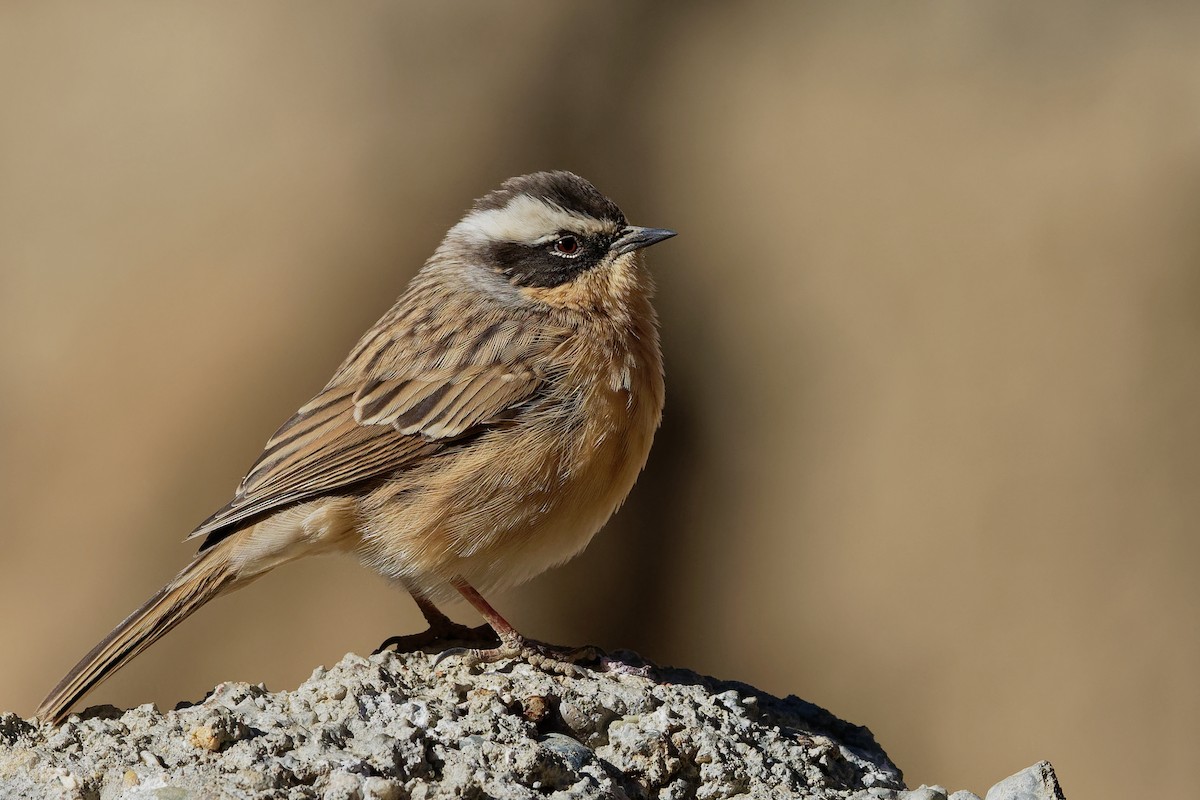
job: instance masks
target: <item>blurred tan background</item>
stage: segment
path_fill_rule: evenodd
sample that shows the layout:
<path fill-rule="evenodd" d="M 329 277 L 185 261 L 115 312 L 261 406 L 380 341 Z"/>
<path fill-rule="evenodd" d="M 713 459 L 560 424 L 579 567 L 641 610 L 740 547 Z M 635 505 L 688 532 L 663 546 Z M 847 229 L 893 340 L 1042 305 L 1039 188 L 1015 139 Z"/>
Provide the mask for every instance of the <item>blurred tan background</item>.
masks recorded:
<path fill-rule="evenodd" d="M 668 412 L 649 466 L 629 503 L 581 559 L 493 601 L 528 633 L 560 642 L 596 642 L 809 699 L 872 729 L 914 786 L 926 781 L 977 791 L 1044 756 L 1055 762 L 1070 798 L 1188 795 L 1200 730 L 1197 516 L 1200 494 L 1200 8 L 1182 3 L 1079 2 L 748 4 L 385 3 L 3 4 L 0 19 L 0 501 L 5 511 L 0 589 L 0 708 L 27 713 L 76 659 L 192 556 L 179 539 L 226 499 L 273 429 L 323 384 L 360 333 L 384 311 L 469 202 L 511 174 L 562 166 L 589 176 L 639 224 L 675 227 L 682 235 L 653 252 L 668 363 Z M 410 601 L 350 561 L 325 560 L 288 567 L 199 613 L 89 698 L 96 703 L 172 705 L 228 678 L 290 688 L 317 666 L 421 625 Z"/>

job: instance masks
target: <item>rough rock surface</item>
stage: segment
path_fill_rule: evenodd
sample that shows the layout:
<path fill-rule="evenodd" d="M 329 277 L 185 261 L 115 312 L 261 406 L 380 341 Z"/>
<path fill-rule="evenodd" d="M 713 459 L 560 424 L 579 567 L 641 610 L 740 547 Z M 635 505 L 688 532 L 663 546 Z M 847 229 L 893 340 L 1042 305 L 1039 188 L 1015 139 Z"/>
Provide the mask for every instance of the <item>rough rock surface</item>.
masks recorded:
<path fill-rule="evenodd" d="M 719 681 L 682 670 L 647 667 L 645 675 L 595 671 L 575 678 L 547 674 L 521 662 L 471 672 L 450 659 L 435 667 L 431 655 L 387 653 L 365 658 L 349 654 L 331 670 L 320 668 L 295 691 L 271 693 L 257 685 L 222 683 L 202 702 L 162 714 L 150 704 L 124 712 L 101 706 L 56 727 L 31 723 L 10 714 L 0 715 L 0 797 L 99 800 L 197 800 L 201 798 L 271 798 L 339 800 L 401 800 L 405 798 L 691 798 L 757 797 L 946 799 L 940 786 L 904 791 L 902 776 L 868 732 L 796 697 L 779 699 L 742 684 Z M 1004 798 L 1043 800 L 1042 795 L 1003 794 Z M 955 793 L 955 800 L 974 798 L 968 793 Z"/>

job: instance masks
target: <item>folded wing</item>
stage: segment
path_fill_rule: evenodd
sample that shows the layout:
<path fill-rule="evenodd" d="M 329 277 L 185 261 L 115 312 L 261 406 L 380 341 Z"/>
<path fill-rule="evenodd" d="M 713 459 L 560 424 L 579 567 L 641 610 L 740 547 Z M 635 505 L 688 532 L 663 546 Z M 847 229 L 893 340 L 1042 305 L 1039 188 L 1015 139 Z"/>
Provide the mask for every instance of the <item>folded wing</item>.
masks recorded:
<path fill-rule="evenodd" d="M 188 538 L 204 536 L 203 550 L 270 512 L 323 495 L 351 491 L 403 469 L 449 445 L 495 425 L 513 420 L 542 386 L 544 378 L 537 366 L 554 343 L 534 334 L 532 325 L 508 320 L 489 324 L 446 325 L 443 330 L 423 331 L 419 337 L 394 316 L 388 316 L 367 334 L 328 386 L 278 429 L 238 488 L 232 501 L 203 522 Z"/>

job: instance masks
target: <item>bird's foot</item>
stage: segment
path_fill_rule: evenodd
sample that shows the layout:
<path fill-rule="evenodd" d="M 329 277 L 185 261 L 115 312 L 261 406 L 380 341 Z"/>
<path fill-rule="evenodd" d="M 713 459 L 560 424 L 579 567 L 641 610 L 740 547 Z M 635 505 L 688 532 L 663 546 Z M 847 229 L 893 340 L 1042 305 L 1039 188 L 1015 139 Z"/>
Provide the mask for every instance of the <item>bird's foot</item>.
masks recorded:
<path fill-rule="evenodd" d="M 498 643 L 499 639 L 490 626 L 486 624 L 473 628 L 447 620 L 433 625 L 421 633 L 393 636 L 381 643 L 374 653 L 379 653 L 392 647 L 397 653 L 415 652 L 436 646 L 458 643 Z"/>
<path fill-rule="evenodd" d="M 455 648 L 442 652 L 435 661 L 435 666 L 451 656 L 462 656 L 464 665 L 470 668 L 483 664 L 488 664 L 506 660 L 521 660 L 548 672 L 573 677 L 584 676 L 587 672 L 578 662 L 608 662 L 607 658 L 600 648 L 590 645 L 574 648 L 556 646 L 516 635 L 502 640 L 499 647 L 489 649 Z M 607 672 L 607 663 L 603 665 Z"/>

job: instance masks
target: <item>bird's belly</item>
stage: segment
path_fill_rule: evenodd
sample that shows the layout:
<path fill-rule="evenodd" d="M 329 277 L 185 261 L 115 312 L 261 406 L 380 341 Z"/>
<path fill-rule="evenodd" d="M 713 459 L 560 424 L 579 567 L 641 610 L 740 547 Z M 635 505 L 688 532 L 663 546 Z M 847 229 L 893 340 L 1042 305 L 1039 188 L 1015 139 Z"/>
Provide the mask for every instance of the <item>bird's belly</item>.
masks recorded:
<path fill-rule="evenodd" d="M 361 554 L 365 562 L 385 575 L 436 597 L 443 595 L 448 581 L 460 575 L 482 591 L 518 584 L 578 554 L 625 499 L 646 459 L 658 419 L 657 410 L 629 402 L 626 391 L 605 392 L 572 415 L 546 413 L 514 427 L 493 431 L 374 492 L 364 506 L 366 519 Z"/>

